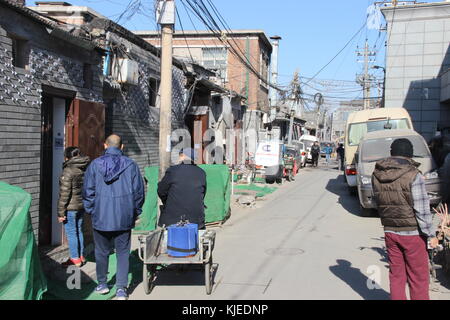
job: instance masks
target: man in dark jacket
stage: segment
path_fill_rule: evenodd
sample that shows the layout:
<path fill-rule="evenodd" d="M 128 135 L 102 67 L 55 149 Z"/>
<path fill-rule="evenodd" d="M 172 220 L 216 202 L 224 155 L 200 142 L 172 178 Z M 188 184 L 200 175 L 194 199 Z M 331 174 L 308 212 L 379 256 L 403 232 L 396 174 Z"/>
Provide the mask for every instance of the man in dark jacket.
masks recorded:
<path fill-rule="evenodd" d="M 191 162 L 195 157 L 194 153 L 192 149 L 186 149 L 180 154 L 179 161 L 180 164 L 170 167 L 166 172 L 164 177 L 158 185 L 158 195 L 163 203 L 163 209 L 159 221 L 159 226 L 177 224 L 181 219 L 185 219 L 192 223 L 198 224 L 199 229 L 205 229 L 204 198 L 206 194 L 206 175 L 204 171 Z"/>
<path fill-rule="evenodd" d="M 311 148 L 312 165 L 317 167 L 318 165 L 318 161 L 320 154 L 320 146 L 318 142 L 316 141 Z"/>
<path fill-rule="evenodd" d="M 345 151 L 344 146 L 341 142 L 336 150 L 337 155 L 338 159 L 337 159 L 339 162 L 339 166 L 340 170 L 344 171 L 344 167 Z"/>
<path fill-rule="evenodd" d="M 419 164 L 412 159 L 414 152 L 412 143 L 407 139 L 396 139 L 391 146 L 391 157 L 380 161 L 376 165 L 372 180 L 375 200 L 378 206 L 378 210 L 385 233 L 385 240 L 389 261 L 390 271 L 389 275 L 391 299 L 396 300 L 406 300 L 406 283 L 409 284 L 410 295 L 412 300 L 429 300 L 429 266 L 427 250 L 427 239 L 433 249 L 438 243 L 432 221 L 429 198 L 425 186 L 424 178 L 418 169 Z"/>
<path fill-rule="evenodd" d="M 94 160 L 87 169 L 83 189 L 83 199 L 85 211 L 92 216 L 92 222 L 94 233 L 96 268 L 98 284 L 96 292 L 104 295 L 110 291 L 107 285 L 108 261 L 113 243 L 117 254 L 116 295 L 117 299 L 124 300 L 128 298 L 127 289 L 128 284 L 129 256 L 131 244 L 131 229 L 134 228 L 137 217 L 141 214 L 144 201 L 144 186 L 142 177 L 138 166 L 134 161 L 123 155 L 123 147 L 120 136 L 112 135 L 106 141 L 104 146 L 106 150 L 104 155 Z"/>

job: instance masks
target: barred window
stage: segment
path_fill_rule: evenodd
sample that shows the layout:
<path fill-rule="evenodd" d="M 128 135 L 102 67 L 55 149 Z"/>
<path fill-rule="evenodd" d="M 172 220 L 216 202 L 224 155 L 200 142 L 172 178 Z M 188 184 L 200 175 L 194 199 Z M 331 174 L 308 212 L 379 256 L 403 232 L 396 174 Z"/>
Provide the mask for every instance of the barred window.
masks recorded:
<path fill-rule="evenodd" d="M 218 77 L 226 81 L 227 77 L 227 48 L 218 48 L 202 48 L 202 53 L 203 57 L 202 58 L 203 66 L 206 68 L 217 72 Z"/>

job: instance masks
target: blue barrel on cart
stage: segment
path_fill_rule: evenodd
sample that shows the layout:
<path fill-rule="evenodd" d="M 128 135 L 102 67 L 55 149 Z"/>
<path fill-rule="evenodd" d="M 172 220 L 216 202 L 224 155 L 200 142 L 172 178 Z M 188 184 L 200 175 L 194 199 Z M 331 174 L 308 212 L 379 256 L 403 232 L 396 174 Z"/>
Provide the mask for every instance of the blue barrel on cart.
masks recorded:
<path fill-rule="evenodd" d="M 192 256 L 196 254 L 198 250 L 198 225 L 191 223 L 178 223 L 168 227 L 167 240 L 167 252 L 169 256 L 176 257 L 188 257 Z"/>

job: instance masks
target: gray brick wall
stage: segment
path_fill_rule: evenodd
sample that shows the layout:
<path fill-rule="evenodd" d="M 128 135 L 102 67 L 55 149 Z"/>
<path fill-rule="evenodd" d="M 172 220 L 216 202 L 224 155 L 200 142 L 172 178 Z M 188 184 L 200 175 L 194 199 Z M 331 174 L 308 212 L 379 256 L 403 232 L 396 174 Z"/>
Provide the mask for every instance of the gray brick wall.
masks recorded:
<path fill-rule="evenodd" d="M 101 56 L 95 52 L 87 52 L 68 43 L 51 37 L 43 26 L 15 12 L 0 6 L 0 180 L 13 185 L 19 186 L 32 195 L 32 202 L 30 213 L 36 238 L 39 225 L 40 164 L 41 142 L 41 98 L 43 85 L 65 90 L 75 91 L 77 98 L 92 101 L 102 102 Z M 7 33 L 13 33 L 28 40 L 30 48 L 29 70 L 16 68 L 12 64 L 12 54 L 11 39 L 7 37 Z M 91 63 L 94 77 L 92 90 L 84 88 L 82 80 L 83 63 Z"/>
<path fill-rule="evenodd" d="M 131 58 L 139 63 L 139 84 L 135 86 L 130 86 L 125 90 L 116 90 L 108 89 L 105 95 L 110 98 L 104 100 L 107 104 L 106 115 L 107 113 L 106 134 L 115 133 L 121 135 L 125 146 L 125 154 L 135 160 L 141 169 L 147 166 L 155 166 L 159 164 L 159 155 L 158 151 L 159 139 L 159 114 L 157 108 L 151 108 L 149 104 L 149 81 L 150 77 L 159 79 L 159 69 L 160 59 L 151 53 L 136 45 L 114 34 L 111 34 L 111 39 L 125 46 L 130 49 Z M 186 79 L 182 70 L 173 66 L 173 111 L 172 123 L 173 129 L 184 127 L 183 116 L 183 111 L 185 106 L 186 92 L 184 85 Z"/>

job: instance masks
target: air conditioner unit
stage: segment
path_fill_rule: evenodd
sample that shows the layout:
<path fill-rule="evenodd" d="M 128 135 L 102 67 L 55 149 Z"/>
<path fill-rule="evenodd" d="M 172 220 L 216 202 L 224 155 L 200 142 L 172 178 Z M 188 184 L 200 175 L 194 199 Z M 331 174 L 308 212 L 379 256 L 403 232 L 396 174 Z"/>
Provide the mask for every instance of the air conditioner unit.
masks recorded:
<path fill-rule="evenodd" d="M 119 58 L 114 60 L 112 76 L 117 82 L 122 84 L 137 85 L 139 82 L 139 66 L 136 61 L 124 58 Z"/>

